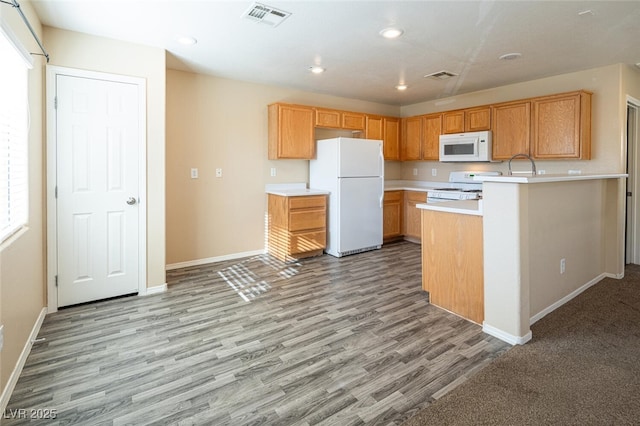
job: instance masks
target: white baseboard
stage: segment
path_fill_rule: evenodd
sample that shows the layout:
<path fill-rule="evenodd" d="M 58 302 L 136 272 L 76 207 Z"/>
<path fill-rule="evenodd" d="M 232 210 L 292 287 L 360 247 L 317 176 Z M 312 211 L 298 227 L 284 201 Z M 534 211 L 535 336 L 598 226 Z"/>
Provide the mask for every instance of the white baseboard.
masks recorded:
<path fill-rule="evenodd" d="M 139 296 L 143 296 L 157 294 L 162 293 L 167 291 L 167 284 L 165 283 L 163 284 L 158 286 L 148 287 L 144 293 L 139 293 Z"/>
<path fill-rule="evenodd" d="M 532 333 L 529 329 L 529 332 L 523 336 L 518 336 L 512 335 L 490 325 L 483 323 L 482 328 L 484 332 L 495 337 L 512 345 L 516 345 L 517 344 L 522 345 L 532 339 Z"/>
<path fill-rule="evenodd" d="M 223 261 L 232 260 L 258 255 L 264 254 L 266 252 L 264 249 L 252 251 L 237 253 L 221 256 L 208 258 L 170 264 L 165 265 L 166 270 L 171 270 L 183 268 L 188 267 L 196 266 Z"/>
<path fill-rule="evenodd" d="M 533 324 L 548 314 L 561 306 L 577 296 L 609 275 L 604 273 L 603 273 L 559 300 L 554 303 L 541 311 L 530 318 L 530 324 Z"/>
<path fill-rule="evenodd" d="M 39 331 L 47 313 L 47 307 L 41 309 L 41 311 L 33 327 L 14 368 L 0 397 L 0 413 L 4 413 L 13 391 L 23 369 L 34 342 L 37 338 Z"/>

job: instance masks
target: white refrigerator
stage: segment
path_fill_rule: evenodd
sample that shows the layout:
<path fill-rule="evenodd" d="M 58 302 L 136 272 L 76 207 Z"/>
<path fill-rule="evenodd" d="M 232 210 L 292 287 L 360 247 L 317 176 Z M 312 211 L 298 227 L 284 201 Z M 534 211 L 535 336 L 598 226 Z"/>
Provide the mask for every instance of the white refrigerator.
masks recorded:
<path fill-rule="evenodd" d="M 382 217 L 384 184 L 383 180 L 384 162 L 382 150 L 382 141 L 341 137 L 332 139 L 318 140 L 316 159 L 310 161 L 310 188 L 330 191 L 328 206 L 327 245 L 325 252 L 333 256 L 338 257 L 381 248 L 382 243 L 383 223 Z"/>

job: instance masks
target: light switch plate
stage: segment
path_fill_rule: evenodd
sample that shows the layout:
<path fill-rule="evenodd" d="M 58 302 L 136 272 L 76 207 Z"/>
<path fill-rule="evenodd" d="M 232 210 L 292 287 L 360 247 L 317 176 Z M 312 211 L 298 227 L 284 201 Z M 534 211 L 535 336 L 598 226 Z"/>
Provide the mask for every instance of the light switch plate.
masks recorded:
<path fill-rule="evenodd" d="M 198 177 L 198 169 L 196 168 L 191 168 L 191 178 L 193 179 L 197 179 Z"/>
<path fill-rule="evenodd" d="M 3 331 L 4 326 L 2 325 L 0 325 L 0 351 L 2 351 L 3 346 L 3 342 L 4 338 Z"/>
<path fill-rule="evenodd" d="M 215 174 L 217 178 L 221 178 L 222 176 L 222 170 L 221 168 L 217 168 L 216 167 Z"/>

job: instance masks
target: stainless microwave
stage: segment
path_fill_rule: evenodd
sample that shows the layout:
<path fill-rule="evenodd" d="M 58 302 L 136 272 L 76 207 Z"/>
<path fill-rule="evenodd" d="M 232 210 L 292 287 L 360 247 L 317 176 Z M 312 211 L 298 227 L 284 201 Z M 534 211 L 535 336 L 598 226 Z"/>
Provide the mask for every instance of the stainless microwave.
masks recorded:
<path fill-rule="evenodd" d="M 455 134 L 440 135 L 439 144 L 439 160 L 442 162 L 487 162 L 491 161 L 492 145 L 492 136 L 491 131 L 482 131 L 478 132 L 470 132 Z"/>

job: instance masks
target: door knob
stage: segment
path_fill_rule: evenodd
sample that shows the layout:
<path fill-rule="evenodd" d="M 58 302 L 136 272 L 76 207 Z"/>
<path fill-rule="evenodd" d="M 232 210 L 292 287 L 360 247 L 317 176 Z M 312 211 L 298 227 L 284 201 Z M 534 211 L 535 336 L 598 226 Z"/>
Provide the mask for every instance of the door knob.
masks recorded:
<path fill-rule="evenodd" d="M 129 205 L 133 205 L 136 204 L 136 199 L 133 197 L 129 197 L 129 199 L 125 202 Z"/>

